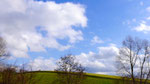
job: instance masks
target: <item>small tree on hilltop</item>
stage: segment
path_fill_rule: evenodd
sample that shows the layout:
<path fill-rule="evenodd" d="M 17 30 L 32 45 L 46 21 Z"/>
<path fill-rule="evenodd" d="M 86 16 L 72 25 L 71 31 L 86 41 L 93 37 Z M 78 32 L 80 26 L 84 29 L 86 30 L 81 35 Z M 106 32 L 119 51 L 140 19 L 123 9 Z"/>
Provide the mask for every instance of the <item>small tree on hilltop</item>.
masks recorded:
<path fill-rule="evenodd" d="M 60 84 L 82 84 L 83 80 L 85 77 L 84 70 L 85 70 L 82 66 L 82 65 L 75 61 L 75 57 L 73 55 L 69 54 L 70 55 L 67 55 L 63 57 L 61 57 L 59 61 L 57 63 L 57 69 L 55 70 L 57 73 L 57 81 L 56 79 L 55 84 L 56 82 Z"/>

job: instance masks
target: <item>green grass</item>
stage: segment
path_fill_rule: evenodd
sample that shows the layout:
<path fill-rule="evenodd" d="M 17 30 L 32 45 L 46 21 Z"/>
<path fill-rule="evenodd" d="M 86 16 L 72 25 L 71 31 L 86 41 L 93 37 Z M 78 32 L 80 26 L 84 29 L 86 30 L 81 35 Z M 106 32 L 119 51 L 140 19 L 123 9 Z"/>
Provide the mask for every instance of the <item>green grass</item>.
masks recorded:
<path fill-rule="evenodd" d="M 127 81 L 123 82 L 122 78 L 118 76 L 104 75 L 98 74 L 86 73 L 86 79 L 85 79 L 83 84 L 130 84 L 128 83 L 124 83 Z M 35 81 L 37 81 L 36 84 L 52 84 L 52 83 L 56 78 L 57 73 L 53 71 L 36 71 L 32 73 L 36 74 L 35 75 Z M 31 73 L 33 72 L 28 72 Z"/>
<path fill-rule="evenodd" d="M 36 79 L 38 82 L 36 83 L 39 84 L 51 84 L 56 78 L 56 73 L 46 72 L 37 72 L 36 75 Z M 38 80 L 39 80 L 40 81 L 38 81 Z"/>
<path fill-rule="evenodd" d="M 103 75 L 97 74 L 87 73 L 87 75 L 86 73 L 87 77 L 84 81 L 84 84 L 123 84 L 122 79 L 121 81 L 121 77 L 117 76 Z M 36 80 L 40 79 L 38 83 L 37 81 L 37 84 L 51 84 L 56 78 L 57 73 L 50 71 L 39 71 L 37 72 L 36 73 Z"/>
<path fill-rule="evenodd" d="M 98 74 L 88 73 L 85 75 L 92 77 L 104 78 L 111 79 L 121 79 L 121 77 L 120 76 L 116 76 L 108 75 Z"/>

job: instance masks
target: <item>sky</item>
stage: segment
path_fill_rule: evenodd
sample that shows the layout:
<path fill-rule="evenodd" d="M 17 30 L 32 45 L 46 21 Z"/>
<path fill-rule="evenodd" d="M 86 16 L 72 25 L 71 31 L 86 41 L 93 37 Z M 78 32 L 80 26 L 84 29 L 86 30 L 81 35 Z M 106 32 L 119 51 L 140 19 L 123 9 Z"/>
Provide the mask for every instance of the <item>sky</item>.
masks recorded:
<path fill-rule="evenodd" d="M 77 59 L 75 60 L 80 63 L 86 68 L 86 72 L 93 73 L 106 74 L 113 75 L 116 73 L 115 58 L 119 53 L 119 49 L 121 46 L 123 41 L 128 35 L 145 39 L 150 40 L 150 23 L 149 25 L 150 19 L 150 0 L 12 0 L 0 0 L 0 36 L 6 40 L 7 46 L 7 50 L 10 52 L 11 56 L 7 61 L 9 63 L 17 63 L 17 65 L 26 64 L 32 66 L 33 70 L 54 70 L 56 67 L 56 63 L 60 57 L 69 54 L 73 54 Z"/>

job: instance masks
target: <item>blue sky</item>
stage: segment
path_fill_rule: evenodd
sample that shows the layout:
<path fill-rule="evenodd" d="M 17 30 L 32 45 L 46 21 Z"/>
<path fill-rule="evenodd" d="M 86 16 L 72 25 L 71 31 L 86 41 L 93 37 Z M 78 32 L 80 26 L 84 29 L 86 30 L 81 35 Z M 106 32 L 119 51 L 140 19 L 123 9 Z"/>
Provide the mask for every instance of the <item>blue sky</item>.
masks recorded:
<path fill-rule="evenodd" d="M 17 0 L 13 2 L 11 0 L 1 1 L 0 0 L 0 4 L 3 4 L 10 6 L 5 10 L 2 8 L 7 8 L 3 5 L 0 7 L 3 11 L 0 14 L 0 20 L 1 18 L 0 24 L 3 28 L 0 29 L 1 36 L 5 38 L 8 44 L 8 49 L 13 56 L 7 61 L 12 64 L 15 60 L 19 64 L 26 63 L 33 66 L 35 70 L 41 69 L 42 70 L 53 70 L 55 67 L 55 63 L 60 57 L 70 53 L 81 59 L 77 60 L 87 68 L 87 72 L 96 73 L 111 74 L 115 74 L 115 66 L 113 65 L 115 61 L 115 57 L 118 53 L 118 50 L 121 45 L 122 40 L 129 35 L 150 40 L 149 36 L 150 30 L 149 21 L 150 23 L 150 0 L 89 0 L 21 0 Z M 113 68 L 111 70 L 107 67 L 108 65 Z"/>

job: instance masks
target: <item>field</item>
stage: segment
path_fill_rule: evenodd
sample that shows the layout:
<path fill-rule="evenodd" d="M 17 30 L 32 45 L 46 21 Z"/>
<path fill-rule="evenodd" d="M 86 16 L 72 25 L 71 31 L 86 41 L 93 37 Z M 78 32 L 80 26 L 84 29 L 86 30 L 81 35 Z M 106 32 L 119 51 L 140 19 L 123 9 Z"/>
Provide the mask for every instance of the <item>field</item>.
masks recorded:
<path fill-rule="evenodd" d="M 86 79 L 82 82 L 85 82 L 82 84 L 130 84 L 132 83 L 128 83 L 130 82 L 126 80 L 127 81 L 122 80 L 122 78 L 118 76 L 105 75 L 99 74 L 86 73 Z M 32 84 L 57 84 L 52 82 L 56 79 L 56 77 L 57 73 L 52 71 L 35 71 L 33 72 L 29 72 L 26 74 L 31 73 L 33 73 L 35 77 L 33 80 L 35 80 L 32 82 L 36 81 L 37 82 Z"/>
<path fill-rule="evenodd" d="M 117 76 L 104 75 L 96 74 L 87 73 L 87 75 L 86 73 L 87 77 L 84 81 L 84 84 L 124 84 L 122 80 L 121 81 L 121 77 Z M 42 72 L 41 70 L 40 72 L 36 72 L 36 80 L 38 80 L 40 81 L 36 84 L 52 84 L 52 82 L 56 79 L 56 75 L 57 75 L 55 72 L 45 71 Z"/>

